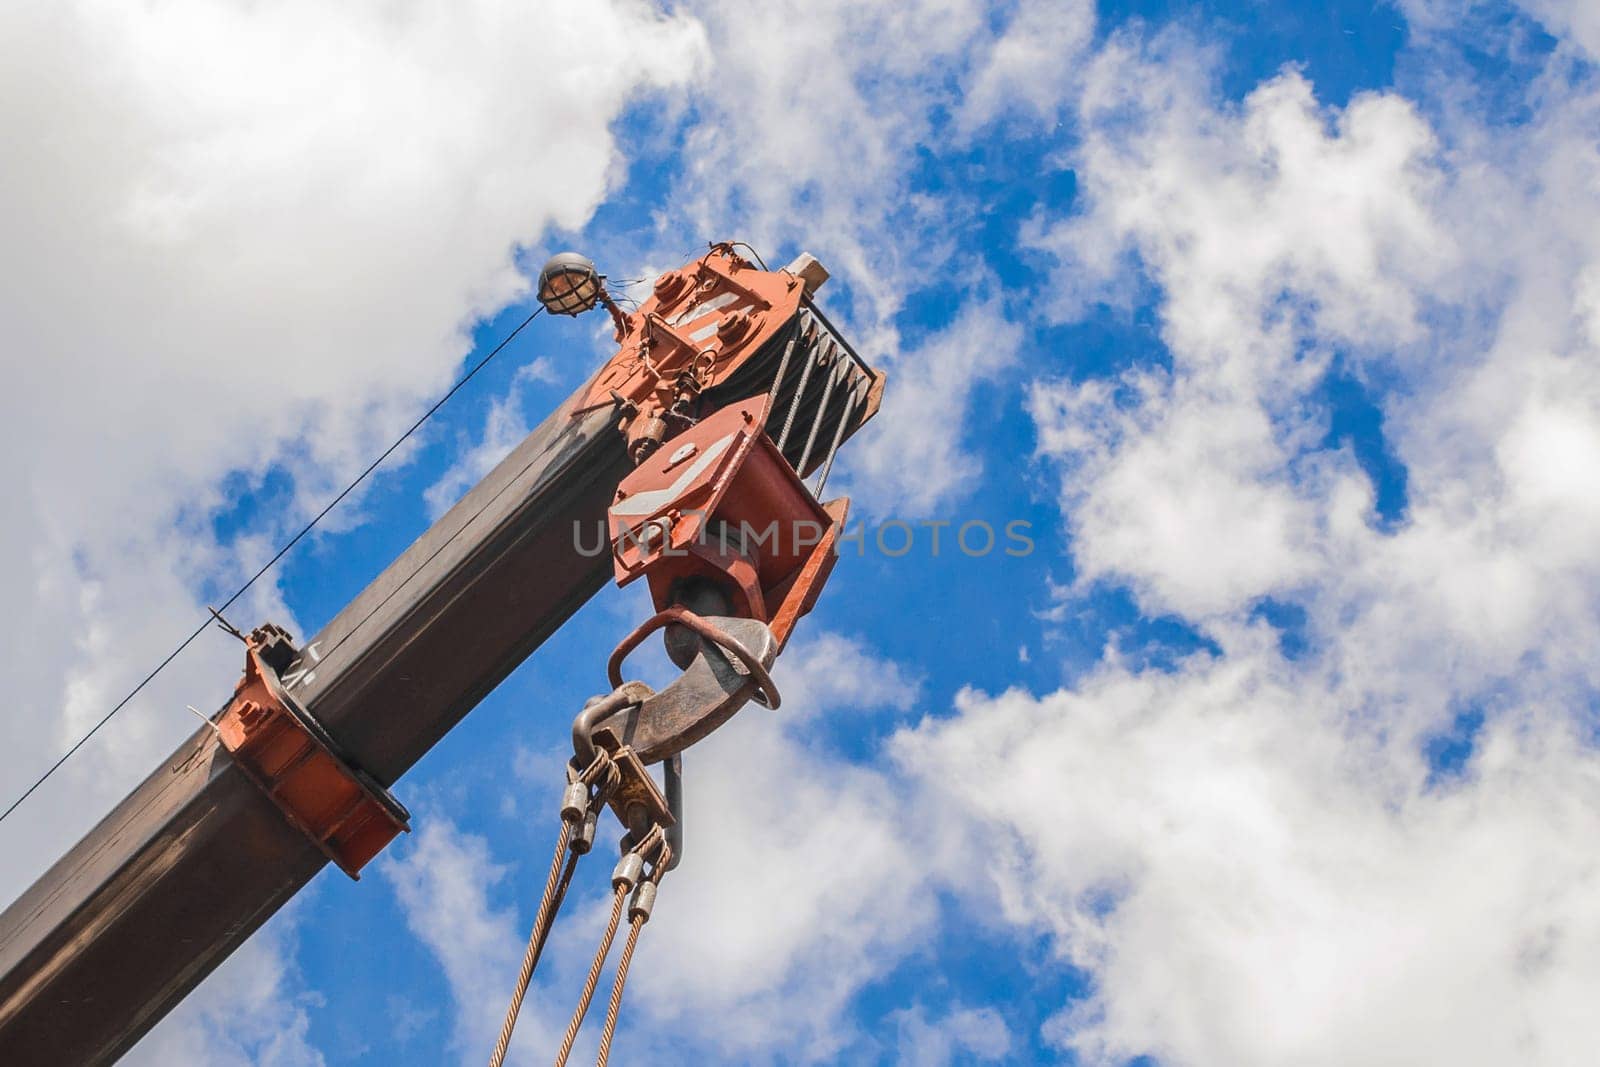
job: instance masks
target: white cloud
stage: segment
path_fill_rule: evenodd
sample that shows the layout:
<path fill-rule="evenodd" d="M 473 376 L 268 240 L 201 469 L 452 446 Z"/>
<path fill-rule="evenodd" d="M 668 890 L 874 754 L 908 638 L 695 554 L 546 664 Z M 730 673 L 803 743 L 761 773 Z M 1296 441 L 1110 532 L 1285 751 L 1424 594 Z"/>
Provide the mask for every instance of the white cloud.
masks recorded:
<path fill-rule="evenodd" d="M 1534 86 L 1532 122 L 1510 130 L 1446 107 L 1433 129 L 1398 95 L 1359 95 L 1341 112 L 1319 107 L 1304 76 L 1285 72 L 1237 106 L 1216 103 L 1203 58 L 1170 35 L 1152 44 L 1116 38 L 1088 77 L 1078 171 L 1090 208 L 1067 224 L 1040 219 L 1036 243 L 1060 257 L 1058 315 L 1153 282 L 1172 367 L 1103 380 L 1039 383 L 1030 397 L 1042 453 L 1059 466 L 1081 581 L 1125 580 L 1147 611 L 1174 611 L 1197 623 L 1220 650 L 1162 671 L 1133 672 L 1111 659 L 1067 692 L 963 694 L 955 718 L 929 721 L 895 741 L 901 769 L 925 781 L 929 808 L 1000 851 L 966 886 L 1092 975 L 1092 992 L 1055 1015 L 1044 1036 L 1095 1064 L 1150 1053 L 1166 1064 L 1324 1062 L 1581 1063 L 1600 1036 L 1581 1004 L 1597 978 L 1600 882 L 1577 842 L 1600 831 L 1600 760 L 1592 741 L 1600 587 L 1593 464 L 1600 414 L 1600 349 L 1592 332 L 1599 160 L 1587 130 L 1600 103 L 1584 88 Z M 1376 528 L 1371 487 L 1349 453 L 1322 451 L 1327 419 L 1316 393 L 1331 352 L 1343 351 L 1357 374 L 1399 385 L 1376 393 L 1389 443 L 1407 472 L 1408 513 L 1392 531 Z M 1469 707 L 1485 717 L 1461 777 L 1431 775 L 1422 744 Z M 1264 594 L 1290 599 L 1307 610 L 1309 651 L 1291 663 L 1250 609 Z"/>
<path fill-rule="evenodd" d="M 956 1062 L 992 1062 L 1004 1058 L 1010 1050 L 1011 1036 L 1003 1018 L 992 1008 L 954 1008 L 941 1017 L 929 1020 L 923 1008 L 919 1005 L 893 1013 L 892 1018 L 896 1028 L 896 1062 L 911 1067 L 945 1067 Z"/>
<path fill-rule="evenodd" d="M 1280 343 L 1300 317 L 1327 339 L 1371 348 L 1412 338 L 1420 295 L 1448 260 L 1452 236 L 1429 215 L 1429 195 L 1439 183 L 1432 133 L 1410 103 L 1394 94 L 1359 93 L 1342 112 L 1321 108 L 1304 76 L 1289 70 L 1255 88 L 1240 108 L 1214 106 L 1209 99 L 1209 70 L 1188 39 L 1168 32 L 1149 43 L 1119 32 L 1089 65 L 1080 111 L 1084 142 L 1070 156 L 1084 187 L 1088 211 L 1066 224 L 1040 224 L 1033 241 L 1063 261 L 1054 279 L 1063 316 L 1076 317 L 1085 298 L 1104 295 L 1101 286 L 1126 284 L 1129 251 L 1165 290 L 1164 337 L 1181 356 L 1205 364 L 1260 357 L 1237 333 L 1238 320 L 1277 311 Z M 1275 306 L 1283 296 L 1298 297 L 1302 303 Z"/>
<path fill-rule="evenodd" d="M 293 907 L 274 918 L 219 967 L 215 974 L 155 1028 L 121 1061 L 131 1067 L 179 1064 L 208 1067 L 321 1067 L 327 1061 L 309 1042 L 310 1012 L 320 1007 L 320 998 L 303 990 L 302 975 L 285 959 L 292 955 L 296 917 Z"/>
<path fill-rule="evenodd" d="M 982 461 L 968 442 L 977 435 L 967 422 L 972 390 L 993 380 L 1015 364 L 1023 336 L 1021 327 L 1007 317 L 997 298 L 963 304 L 955 320 L 894 361 L 880 414 L 851 445 L 845 484 L 871 503 L 874 513 L 908 519 L 930 514 L 939 506 L 956 501 L 971 491 L 983 471 Z"/>
<path fill-rule="evenodd" d="M 1551 34 L 1569 39 L 1579 45 L 1594 58 L 1600 58 L 1600 13 L 1593 4 L 1580 0 L 1519 0 L 1520 6 L 1542 23 Z"/>
<path fill-rule="evenodd" d="M 1149 1053 L 1170 1064 L 1408 1062 L 1577 1064 L 1597 1039 L 1592 1016 L 1575 1008 L 1599 977 L 1600 881 L 1587 857 L 1569 846 L 1600 831 L 1600 758 L 1529 715 L 1492 726 L 1463 783 L 1429 790 L 1419 758 L 1393 764 L 1320 677 L 1296 674 L 1259 634 L 1239 635 L 1224 660 L 1195 659 L 1173 676 L 1105 668 L 1070 694 L 966 694 L 957 720 L 931 722 L 899 739 L 896 756 L 948 805 L 931 811 L 975 824 L 974 834 L 998 848 L 988 865 L 991 890 L 1007 922 L 1048 934 L 1063 957 L 1093 973 L 1094 994 L 1057 1015 L 1046 1035 L 1098 1065 Z"/>
<path fill-rule="evenodd" d="M 1543 49 L 1543 43 L 1532 40 L 1529 28 L 1506 19 L 1507 14 L 1518 11 L 1532 20 L 1534 26 L 1557 39 L 1561 46 L 1587 52 L 1590 58 L 1600 57 L 1600 14 L 1588 0 L 1511 0 L 1498 4 L 1477 0 L 1398 0 L 1397 6 L 1403 11 L 1413 30 L 1457 39 L 1461 35 L 1477 35 L 1475 45 L 1493 55 L 1502 50 L 1513 55 Z M 1493 27 L 1493 36 L 1482 36 L 1483 29 Z"/>
<path fill-rule="evenodd" d="M 992 41 L 967 82 L 956 120 L 957 128 L 967 134 L 1007 114 L 1018 113 L 1048 126 L 1058 121 L 1072 102 L 1081 63 L 1094 29 L 1095 11 L 1092 5 L 1041 0 L 1026 0 L 1012 12 L 1001 34 Z"/>
<path fill-rule="evenodd" d="M 529 384 L 538 382 L 549 383 L 558 380 L 549 359 L 541 357 L 517 369 L 513 376 L 508 394 L 492 401 L 485 419 L 482 437 L 477 442 L 467 445 L 451 466 L 423 492 L 431 519 L 437 519 L 513 450 L 528 434 L 532 428 L 524 409 L 522 393 Z"/>
<path fill-rule="evenodd" d="M 498 1036 L 532 922 L 532 903 L 521 918 L 512 909 L 493 906 L 489 894 L 506 879 L 507 867 L 493 861 L 484 837 L 462 831 L 437 813 L 421 823 L 413 846 L 384 859 L 379 868 L 393 889 L 409 930 L 439 962 L 453 999 L 451 1048 L 461 1063 L 475 1063 L 487 1056 Z M 540 1062 L 555 1044 L 566 1020 L 555 1016 L 563 1008 L 535 988 L 523 1003 L 508 1059 L 512 1062 Z M 543 880 L 544 869 L 531 876 Z"/>
<path fill-rule="evenodd" d="M 1154 611 L 1173 610 L 1199 616 L 1233 609 L 1255 597 L 1298 582 L 1305 576 L 1315 517 L 1296 492 L 1269 414 L 1252 402 L 1207 396 L 1205 387 L 1142 374 L 1127 382 L 1125 391 L 1138 397 L 1133 410 L 1120 410 L 1117 393 L 1100 380 L 1080 384 L 1036 383 L 1030 392 L 1030 408 L 1039 430 L 1041 452 L 1070 462 L 1076 477 L 1070 516 L 1077 543 L 1075 557 L 1083 586 L 1108 575 L 1131 578 Z"/>
<path fill-rule="evenodd" d="M 1168 375 L 1141 368 L 1117 385 L 1100 380 L 1036 385 L 1030 398 L 1043 451 L 1073 465 L 1072 516 L 1080 572 L 1087 582 L 1112 574 L 1131 581 L 1154 608 L 1199 616 L 1236 609 L 1257 596 L 1296 587 L 1316 564 L 1325 502 L 1355 475 L 1352 463 L 1298 458 L 1326 432 L 1322 415 L 1306 403 L 1337 347 L 1367 353 L 1420 338 L 1419 310 L 1431 284 L 1451 266 L 1451 240 L 1433 203 L 1440 184 L 1433 134 L 1408 102 L 1394 96 L 1359 95 L 1340 113 L 1320 108 L 1303 76 L 1289 71 L 1255 89 L 1238 110 L 1211 105 L 1203 64 L 1170 35 L 1149 46 L 1119 35 L 1091 65 L 1083 108 L 1085 140 L 1074 159 L 1089 203 L 1083 214 L 1063 223 L 1037 222 L 1031 241 L 1058 258 L 1056 313 L 1073 318 L 1091 301 L 1137 284 L 1136 269 L 1162 287 L 1162 334 L 1174 361 Z"/>
<path fill-rule="evenodd" d="M 794 640 L 786 649 L 773 674 L 784 701 L 779 712 L 786 720 L 814 717 L 834 710 L 857 712 L 885 708 L 905 712 L 914 707 L 920 695 L 921 681 L 905 666 L 879 658 L 863 641 L 830 631 L 812 632 L 804 622 Z"/>

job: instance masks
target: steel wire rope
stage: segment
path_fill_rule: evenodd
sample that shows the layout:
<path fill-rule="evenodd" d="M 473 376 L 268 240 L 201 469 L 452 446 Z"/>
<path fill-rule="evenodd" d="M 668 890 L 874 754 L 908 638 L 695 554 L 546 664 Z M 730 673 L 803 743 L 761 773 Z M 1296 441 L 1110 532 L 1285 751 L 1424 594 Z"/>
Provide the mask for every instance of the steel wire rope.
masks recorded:
<path fill-rule="evenodd" d="M 630 920 L 630 929 L 618 962 L 598 1050 L 597 1067 L 607 1067 L 612 1043 L 619 1016 L 624 984 L 644 921 L 642 917 Z"/>
<path fill-rule="evenodd" d="M 557 845 L 517 980 L 504 1022 L 489 1062 L 491 1067 L 502 1067 L 522 1004 L 555 917 L 580 855 L 576 850 L 567 855 L 574 824 L 563 818 Z"/>
<path fill-rule="evenodd" d="M 629 933 L 618 961 L 598 1049 L 597 1067 L 607 1067 L 614 1034 L 619 1019 L 622 997 L 631 962 L 643 925 L 649 921 L 654 901 L 653 895 L 647 904 L 636 899 L 629 911 L 630 925 Z M 640 884 L 639 893 L 648 885 L 653 893 L 666 871 L 672 865 L 673 851 L 670 845 L 664 845 L 649 878 Z"/>
<path fill-rule="evenodd" d="M 565 1067 L 597 987 L 600 975 L 619 926 L 625 901 L 631 887 L 625 882 L 618 882 L 613 889 L 613 899 L 607 926 L 586 978 L 579 1003 L 567 1026 L 555 1063 L 557 1067 Z"/>
<path fill-rule="evenodd" d="M 507 1053 L 520 1008 L 556 918 L 563 903 L 579 860 L 592 846 L 594 817 L 620 782 L 620 773 L 608 755 L 600 752 L 585 771 L 569 784 L 569 796 L 563 805 L 557 846 L 541 897 L 517 981 L 500 1034 L 490 1059 L 490 1067 L 501 1067 Z M 584 827 L 574 840 L 573 830 L 580 826 Z M 567 862 L 562 868 L 564 854 Z M 575 789 L 577 797 L 570 796 Z"/>

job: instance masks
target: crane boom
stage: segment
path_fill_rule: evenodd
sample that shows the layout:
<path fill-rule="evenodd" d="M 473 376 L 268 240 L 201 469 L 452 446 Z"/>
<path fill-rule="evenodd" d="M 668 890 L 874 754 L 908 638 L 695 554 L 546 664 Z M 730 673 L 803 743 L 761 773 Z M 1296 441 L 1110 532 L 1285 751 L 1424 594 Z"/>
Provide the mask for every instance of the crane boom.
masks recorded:
<path fill-rule="evenodd" d="M 605 301 L 617 324 L 620 352 L 301 648 L 293 648 L 270 626 L 253 633 L 245 680 L 211 725 L 197 731 L 0 916 L 0 1059 L 7 1063 L 107 1063 L 121 1055 L 333 858 L 352 875 L 388 837 L 365 840 L 355 859 L 328 845 L 336 830 L 321 831 L 288 794 L 290 779 L 273 779 L 274 769 L 321 766 L 403 826 L 405 812 L 386 791 L 612 575 L 612 554 L 579 548 L 578 530 L 600 537 L 619 484 L 644 456 L 703 412 L 766 393 L 772 415 L 811 427 L 781 453 L 798 471 L 818 467 L 817 438 L 837 444 L 871 418 L 880 404 L 884 376 L 865 365 L 809 300 L 826 272 L 807 255 L 782 271 L 757 270 L 724 244 L 657 281 L 653 299 L 624 317 L 581 257 L 557 257 L 566 286 L 553 299 Z M 238 735 L 272 716 L 313 760 L 258 761 Z M 331 813 L 330 826 L 350 825 L 350 808 Z M 265 636 L 282 661 L 266 668 Z"/>
<path fill-rule="evenodd" d="M 7 1063 L 103 1063 L 122 1054 L 325 865 L 327 858 L 239 768 L 211 729 L 202 727 L 0 916 L 0 1048 Z M 486 694 L 605 583 L 611 573 L 607 555 L 585 558 L 573 548 L 573 523 L 602 523 L 614 486 L 630 467 L 613 411 L 572 418 L 575 397 L 531 433 L 501 464 L 417 540 L 303 648 L 327 648 L 298 694 L 301 701 L 382 785 L 392 784 Z"/>

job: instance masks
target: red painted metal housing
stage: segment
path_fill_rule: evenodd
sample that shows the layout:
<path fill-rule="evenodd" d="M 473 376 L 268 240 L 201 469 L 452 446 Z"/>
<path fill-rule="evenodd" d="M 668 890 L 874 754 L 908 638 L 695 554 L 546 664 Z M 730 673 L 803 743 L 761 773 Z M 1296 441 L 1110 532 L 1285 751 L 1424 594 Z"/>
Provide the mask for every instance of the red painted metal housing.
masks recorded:
<path fill-rule="evenodd" d="M 401 832 L 409 830 L 407 812 L 369 776 L 350 765 L 315 721 L 286 693 L 268 656 L 286 661 L 295 654 L 282 629 L 265 625 L 249 635 L 245 673 L 215 727 L 222 743 L 245 774 L 277 804 L 287 819 L 354 880 L 359 878 L 359 870 Z"/>
<path fill-rule="evenodd" d="M 642 426 L 672 408 L 682 376 L 691 371 L 705 390 L 729 379 L 749 357 L 778 335 L 794 319 L 805 293 L 803 279 L 792 273 L 759 269 L 738 255 L 730 244 L 717 244 L 701 258 L 658 277 L 651 297 L 636 311 L 624 317 L 619 351 L 593 381 L 580 410 L 613 402 L 618 396 L 637 410 L 625 428 L 631 441 Z"/>
<path fill-rule="evenodd" d="M 770 400 L 760 397 L 724 408 L 673 438 L 624 479 L 608 515 L 617 582 L 620 586 L 647 575 L 655 607 L 662 609 L 673 603 L 685 579 L 708 578 L 729 591 L 733 615 L 767 621 L 781 649 L 799 617 L 810 610 L 836 559 L 835 546 L 849 503 L 844 497 L 825 506 L 815 499 L 764 431 Z"/>

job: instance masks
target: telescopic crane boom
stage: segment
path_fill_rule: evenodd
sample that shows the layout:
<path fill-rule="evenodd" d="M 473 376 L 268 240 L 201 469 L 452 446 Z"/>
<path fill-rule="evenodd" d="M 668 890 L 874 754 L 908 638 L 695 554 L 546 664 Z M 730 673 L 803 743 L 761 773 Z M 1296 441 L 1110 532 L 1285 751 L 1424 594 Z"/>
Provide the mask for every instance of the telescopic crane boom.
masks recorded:
<path fill-rule="evenodd" d="M 704 256 L 660 277 L 648 302 L 626 315 L 606 295 L 602 279 L 582 257 L 556 257 L 541 278 L 540 300 L 551 311 L 574 313 L 603 302 L 615 320 L 620 351 L 308 642 L 297 646 L 283 630 L 266 624 L 250 634 L 245 674 L 232 698 L 0 916 L 0 1063 L 100 1064 L 119 1057 L 331 860 L 352 876 L 409 821 L 389 788 L 618 569 L 617 552 L 592 549 L 625 478 L 660 447 L 713 413 L 758 397 L 772 439 L 794 424 L 779 452 L 793 472 L 825 476 L 835 449 L 877 411 L 884 377 L 861 361 L 811 301 L 826 272 L 808 255 L 779 272 L 757 267 L 721 243 Z"/>

